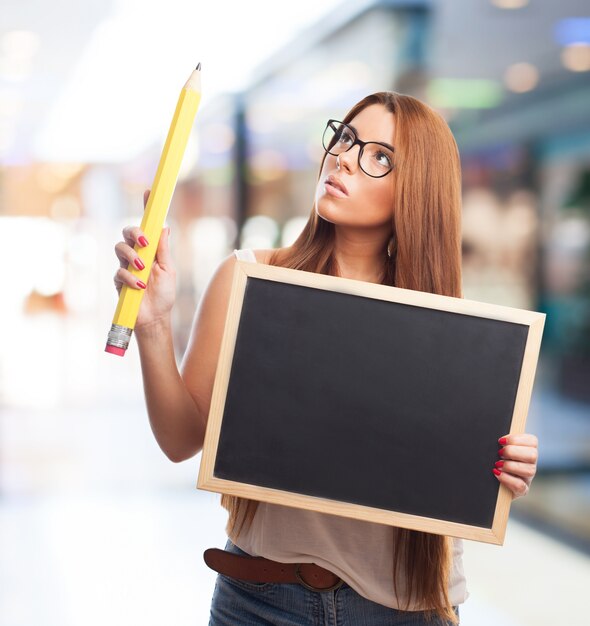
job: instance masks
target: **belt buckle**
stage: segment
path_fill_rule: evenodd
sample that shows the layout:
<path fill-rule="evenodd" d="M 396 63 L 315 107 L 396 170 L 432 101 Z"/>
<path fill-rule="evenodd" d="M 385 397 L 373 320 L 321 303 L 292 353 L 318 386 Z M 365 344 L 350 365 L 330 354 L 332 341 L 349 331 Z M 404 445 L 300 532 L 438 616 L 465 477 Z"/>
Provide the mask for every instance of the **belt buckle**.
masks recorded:
<path fill-rule="evenodd" d="M 295 574 L 300 584 L 306 588 L 312 591 L 319 592 L 331 591 L 339 588 L 343 583 L 344 581 L 341 577 L 338 582 L 333 585 L 329 587 L 323 588 L 319 588 L 309 584 L 304 581 L 300 573 L 301 563 L 297 563 Z"/>

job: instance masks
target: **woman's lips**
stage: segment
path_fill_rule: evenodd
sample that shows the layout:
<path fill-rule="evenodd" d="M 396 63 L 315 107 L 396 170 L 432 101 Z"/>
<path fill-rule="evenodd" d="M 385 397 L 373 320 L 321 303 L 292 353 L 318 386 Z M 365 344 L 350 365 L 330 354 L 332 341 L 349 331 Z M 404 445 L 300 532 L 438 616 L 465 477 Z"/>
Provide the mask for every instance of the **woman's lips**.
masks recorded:
<path fill-rule="evenodd" d="M 346 194 L 338 188 L 332 184 L 328 182 L 325 182 L 324 186 L 327 193 L 335 197 L 343 198 L 348 196 Z"/>

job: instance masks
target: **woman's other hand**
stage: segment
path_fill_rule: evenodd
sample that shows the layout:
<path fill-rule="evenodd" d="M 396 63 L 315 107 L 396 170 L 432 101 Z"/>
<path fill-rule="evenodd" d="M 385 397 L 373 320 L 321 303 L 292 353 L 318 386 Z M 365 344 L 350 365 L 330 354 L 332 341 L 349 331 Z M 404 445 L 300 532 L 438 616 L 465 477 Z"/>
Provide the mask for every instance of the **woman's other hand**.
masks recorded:
<path fill-rule="evenodd" d="M 135 326 L 136 329 L 164 320 L 169 316 L 175 300 L 176 274 L 169 248 L 169 228 L 164 228 L 160 237 L 155 257 L 151 267 L 149 278 L 145 283 L 127 269 L 133 267 L 140 270 L 145 267 L 141 259 L 141 248 L 148 244 L 144 233 L 137 226 L 126 226 L 122 232 L 124 239 L 115 245 L 115 252 L 121 266 L 115 274 L 114 281 L 118 294 L 124 284 L 135 289 L 145 289 L 145 293 L 142 299 Z M 145 210 L 149 196 L 150 190 L 145 190 L 143 201 Z M 140 247 L 137 253 L 133 248 L 136 244 Z"/>
<path fill-rule="evenodd" d="M 495 463 L 494 473 L 498 480 L 512 491 L 514 499 L 526 495 L 537 470 L 538 450 L 538 439 L 534 434 L 511 434 L 500 438 L 498 442 L 501 446 L 499 452 L 500 460 Z"/>

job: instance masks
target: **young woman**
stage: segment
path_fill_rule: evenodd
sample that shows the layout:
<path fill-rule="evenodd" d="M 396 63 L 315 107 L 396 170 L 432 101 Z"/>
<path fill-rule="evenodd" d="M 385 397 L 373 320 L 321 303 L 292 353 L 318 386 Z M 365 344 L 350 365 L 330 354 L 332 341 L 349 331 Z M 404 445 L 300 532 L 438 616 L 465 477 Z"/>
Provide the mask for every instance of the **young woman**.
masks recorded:
<path fill-rule="evenodd" d="M 378 92 L 357 103 L 341 121 L 329 120 L 323 138 L 324 154 L 309 220 L 294 245 L 280 249 L 233 251 L 216 269 L 198 306 L 190 339 L 179 371 L 174 358 L 170 315 L 175 296 L 175 273 L 169 249 L 169 229 L 164 229 L 134 330 L 141 358 L 147 408 L 152 428 L 160 447 L 173 462 L 189 459 L 202 449 L 216 368 L 236 258 L 462 298 L 461 277 L 461 173 L 457 145 L 445 120 L 420 100 L 393 92 Z M 229 513 L 226 548 L 212 564 L 219 573 L 211 607 L 210 626 L 334 624 L 344 625 L 459 624 L 459 605 L 468 598 L 462 564 L 462 540 L 225 495 L 220 500 Z M 536 472 L 538 440 L 533 434 L 503 436 L 498 442 L 500 459 L 490 472 L 517 497 L 525 495 Z M 123 229 L 124 240 L 114 247 L 121 266 L 115 276 L 115 285 L 144 288 L 126 268 L 139 259 L 134 244 L 145 245 L 139 228 L 130 226 Z"/>

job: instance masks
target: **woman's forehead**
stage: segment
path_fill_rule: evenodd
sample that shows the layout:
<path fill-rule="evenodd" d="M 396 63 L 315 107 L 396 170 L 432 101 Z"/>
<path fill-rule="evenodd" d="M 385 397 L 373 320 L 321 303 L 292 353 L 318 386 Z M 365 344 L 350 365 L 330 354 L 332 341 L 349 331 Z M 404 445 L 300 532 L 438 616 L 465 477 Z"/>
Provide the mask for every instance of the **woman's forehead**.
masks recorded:
<path fill-rule="evenodd" d="M 349 125 L 353 127 L 360 139 L 367 141 L 378 141 L 391 142 L 394 136 L 395 125 L 394 122 L 394 115 L 383 106 L 376 104 L 365 108 L 360 112 L 350 121 Z"/>

